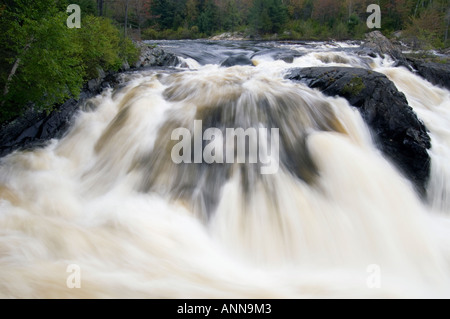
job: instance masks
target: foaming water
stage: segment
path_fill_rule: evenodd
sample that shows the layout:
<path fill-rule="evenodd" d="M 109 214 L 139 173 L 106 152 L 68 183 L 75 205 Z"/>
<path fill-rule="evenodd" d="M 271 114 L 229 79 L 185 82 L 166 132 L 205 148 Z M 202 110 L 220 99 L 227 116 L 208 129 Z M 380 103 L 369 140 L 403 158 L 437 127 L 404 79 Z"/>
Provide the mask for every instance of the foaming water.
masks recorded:
<path fill-rule="evenodd" d="M 409 104 L 414 110 L 430 131 L 430 135 L 432 139 L 432 148 L 430 151 L 430 156 L 432 160 L 431 173 L 428 189 L 428 196 L 432 207 L 446 214 L 450 214 L 450 166 L 448 165 L 450 157 L 450 91 L 433 86 L 425 80 L 403 68 L 381 68 L 376 70 L 387 75 L 406 96 Z"/>
<path fill-rule="evenodd" d="M 203 65 L 185 56 L 178 72 L 148 71 L 130 75 L 126 86 L 117 91 L 107 90 L 86 104 L 66 136 L 43 149 L 15 153 L 0 160 L 0 297 L 33 298 L 253 298 L 450 297 L 450 247 L 449 218 L 434 211 L 449 212 L 448 193 L 450 177 L 445 164 L 450 157 L 448 126 L 449 92 L 432 86 L 405 69 L 392 68 L 389 60 L 367 60 L 345 52 L 332 51 L 336 46 L 326 45 L 327 52 L 312 52 L 294 59 L 292 64 L 261 56 L 253 58 L 257 66 L 221 68 L 213 64 Z M 431 179 L 429 189 L 430 203 L 424 203 L 418 198 L 411 185 L 375 148 L 369 131 L 358 113 L 345 99 L 328 97 L 302 85 L 283 80 L 283 74 L 291 67 L 327 65 L 375 68 L 392 79 L 430 130 L 433 139 Z M 276 175 L 260 175 L 260 164 L 175 164 L 171 159 L 173 129 L 183 127 L 194 133 L 194 120 L 203 120 L 204 129 L 214 127 L 219 129 L 263 127 L 280 129 L 280 170 Z M 80 266 L 81 288 L 70 289 L 67 285 L 69 264 Z M 381 285 L 374 288 L 368 285 L 373 267 L 381 270 Z"/>

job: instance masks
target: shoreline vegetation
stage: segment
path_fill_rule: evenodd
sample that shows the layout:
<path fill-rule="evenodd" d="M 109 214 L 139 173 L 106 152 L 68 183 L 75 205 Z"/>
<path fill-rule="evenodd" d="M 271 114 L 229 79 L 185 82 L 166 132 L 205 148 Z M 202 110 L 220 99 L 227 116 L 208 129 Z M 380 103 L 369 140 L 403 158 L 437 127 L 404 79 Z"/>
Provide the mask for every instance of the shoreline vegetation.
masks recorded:
<path fill-rule="evenodd" d="M 366 33 L 374 30 L 367 29 L 366 20 L 369 15 L 365 10 L 372 1 L 358 0 L 113 0 L 77 0 L 81 10 L 81 29 L 71 29 L 65 24 L 68 16 L 66 9 L 72 0 L 37 0 L 31 5 L 27 0 L 6 0 L 0 7 L 0 26 L 3 31 L 0 35 L 0 123 L 6 123 L 30 110 L 50 112 L 69 99 L 78 99 L 82 90 L 92 81 L 108 74 L 136 67 L 142 53 L 144 40 L 178 40 L 183 39 L 279 41 L 324 41 L 363 40 Z M 426 52 L 434 48 L 448 55 L 450 42 L 448 38 L 450 11 L 446 6 L 447 0 L 422 1 L 412 0 L 381 1 L 382 17 L 382 32 L 397 44 L 405 45 L 414 52 L 415 58 L 428 59 L 434 62 L 447 63 L 448 59 L 437 59 Z"/>
<path fill-rule="evenodd" d="M 289 40 L 296 41 L 363 40 L 366 33 L 375 30 L 367 28 L 367 20 L 372 13 L 367 12 L 369 5 L 376 2 L 371 0 L 175 0 L 142 0 L 142 10 L 132 18 L 138 32 L 136 36 L 144 40 L 224 39 L 223 34 L 236 34 L 238 38 L 250 40 Z M 448 0 L 377 0 L 381 10 L 381 31 L 388 37 L 401 39 L 417 49 L 428 48 L 441 48 L 449 47 L 448 31 L 450 20 L 450 11 L 448 7 Z"/>

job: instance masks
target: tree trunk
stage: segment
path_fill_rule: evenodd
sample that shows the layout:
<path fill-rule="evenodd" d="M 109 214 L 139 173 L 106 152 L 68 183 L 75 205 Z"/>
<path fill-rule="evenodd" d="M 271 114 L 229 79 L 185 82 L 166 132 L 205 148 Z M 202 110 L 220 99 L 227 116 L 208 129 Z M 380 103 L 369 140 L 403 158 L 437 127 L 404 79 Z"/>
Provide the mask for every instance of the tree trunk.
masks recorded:
<path fill-rule="evenodd" d="M 417 16 L 417 12 L 420 4 L 423 0 L 418 0 L 417 3 L 414 14 L 414 18 L 415 17 Z"/>
<path fill-rule="evenodd" d="M 125 13 L 124 30 L 124 35 L 126 39 L 127 36 L 127 31 L 128 15 L 128 10 L 129 0 L 126 0 L 125 7 Z"/>
<path fill-rule="evenodd" d="M 351 14 L 353 13 L 353 9 L 352 7 L 353 3 L 352 5 L 352 0 L 349 0 L 348 5 L 348 20 L 350 21 Z"/>
<path fill-rule="evenodd" d="M 445 32 L 445 36 L 444 43 L 445 43 L 445 45 L 448 40 L 448 35 L 450 20 L 450 8 L 447 12 L 447 16 L 446 17 L 447 23 Z"/>
<path fill-rule="evenodd" d="M 98 14 L 99 16 L 103 16 L 103 0 L 97 0 L 97 4 Z"/>
<path fill-rule="evenodd" d="M 10 85 L 13 78 L 20 64 L 21 59 L 19 58 L 17 58 L 6 81 L 5 87 L 4 88 L 3 95 L 6 96 L 9 92 Z M 33 40 L 32 38 L 26 45 L 23 50 L 23 53 L 25 53 L 30 47 Z"/>

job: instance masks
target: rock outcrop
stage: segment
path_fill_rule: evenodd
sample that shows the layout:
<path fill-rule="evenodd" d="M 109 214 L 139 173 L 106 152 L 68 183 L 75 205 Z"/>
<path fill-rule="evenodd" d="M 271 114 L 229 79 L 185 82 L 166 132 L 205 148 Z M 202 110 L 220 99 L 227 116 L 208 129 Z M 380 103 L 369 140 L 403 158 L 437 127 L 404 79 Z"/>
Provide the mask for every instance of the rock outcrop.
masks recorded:
<path fill-rule="evenodd" d="M 44 111 L 40 111 L 29 110 L 22 116 L 8 123 L 3 124 L 0 131 L 0 158 L 16 150 L 24 150 L 44 146 L 52 139 L 57 138 L 61 138 L 66 132 L 72 122 L 72 118 L 82 104 L 90 98 L 95 96 L 108 87 L 113 87 L 120 83 L 119 74 L 99 72 L 99 78 L 92 80 L 85 84 L 83 90 L 78 99 L 71 98 L 48 114 Z"/>
<path fill-rule="evenodd" d="M 16 150 L 29 149 L 46 145 L 50 139 L 63 137 L 71 122 L 73 115 L 77 112 L 84 101 L 99 94 L 107 87 L 114 87 L 120 83 L 120 73 L 109 72 L 107 73 L 99 69 L 97 78 L 89 80 L 84 86 L 81 94 L 78 99 L 70 99 L 50 113 L 29 110 L 23 116 L 2 125 L 0 133 L 0 158 Z M 181 61 L 172 53 L 168 53 L 158 47 L 149 47 L 147 44 L 141 43 L 141 54 L 140 58 L 133 68 L 152 67 L 172 67 L 181 65 Z M 133 69 L 126 62 L 121 67 L 120 72 L 131 70 Z"/>
<path fill-rule="evenodd" d="M 391 56 L 396 62 L 396 66 L 403 66 L 413 71 L 433 84 L 450 90 L 450 63 L 439 63 L 407 57 L 403 54 L 400 46 L 393 43 L 388 39 L 379 31 L 375 31 L 367 34 L 366 37 L 366 42 L 362 43 L 360 54 L 366 54 L 373 57 L 377 55 L 383 57 L 387 55 Z"/>
<path fill-rule="evenodd" d="M 403 93 L 399 92 L 395 86 L 385 75 L 368 70 L 356 68 L 327 67 L 323 68 L 316 67 L 314 68 L 292 69 L 286 78 L 304 83 L 310 87 L 319 89 L 325 94 L 331 96 L 339 96 L 348 100 L 350 104 L 357 108 L 372 131 L 377 145 L 387 158 L 391 160 L 413 183 L 420 194 L 425 195 L 426 187 L 430 172 L 430 158 L 427 151 L 431 148 L 431 141 L 426 128 L 409 105 Z"/>
<path fill-rule="evenodd" d="M 178 57 L 171 53 L 165 51 L 159 47 L 153 47 L 148 45 L 144 43 L 139 44 L 141 50 L 141 54 L 139 60 L 135 63 L 134 67 L 138 68 L 145 67 L 175 67 L 181 65 L 182 63 Z"/>
<path fill-rule="evenodd" d="M 378 55 L 384 58 L 385 55 L 389 55 L 398 62 L 406 60 L 400 48 L 394 44 L 388 39 L 379 31 L 374 31 L 366 34 L 366 41 L 361 45 L 361 49 L 365 52 L 370 56 L 375 57 L 373 56 Z"/>
<path fill-rule="evenodd" d="M 408 61 L 417 72 L 421 76 L 433 84 L 450 90 L 450 63 L 444 63 L 428 62 L 415 59 L 408 59 Z"/>

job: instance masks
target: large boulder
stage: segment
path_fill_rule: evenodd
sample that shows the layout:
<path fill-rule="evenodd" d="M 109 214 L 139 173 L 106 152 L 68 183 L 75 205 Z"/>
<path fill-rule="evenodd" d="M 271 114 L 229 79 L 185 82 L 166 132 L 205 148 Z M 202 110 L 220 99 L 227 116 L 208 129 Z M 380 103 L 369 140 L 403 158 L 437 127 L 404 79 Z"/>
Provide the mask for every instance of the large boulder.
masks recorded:
<path fill-rule="evenodd" d="M 319 89 L 325 94 L 331 96 L 339 96 L 348 100 L 350 104 L 357 108 L 373 133 L 378 147 L 413 183 L 420 194 L 425 195 L 430 172 L 430 158 L 427 150 L 431 148 L 431 141 L 426 128 L 409 105 L 403 93 L 399 92 L 395 86 L 385 75 L 365 69 L 335 67 L 292 69 L 286 78 L 304 83 L 310 87 Z"/>
<path fill-rule="evenodd" d="M 407 59 L 411 64 L 418 74 L 433 84 L 450 90 L 450 63 L 444 63 L 428 62 L 415 59 Z"/>
<path fill-rule="evenodd" d="M 142 43 L 138 46 L 140 46 L 141 50 L 141 54 L 139 59 L 134 66 L 134 67 L 138 68 L 143 67 L 175 67 L 181 64 L 180 59 L 172 53 L 164 51 L 161 47 L 152 47 L 146 44 Z"/>
<path fill-rule="evenodd" d="M 374 31 L 366 34 L 366 41 L 362 44 L 361 49 L 367 54 L 371 56 L 378 55 L 384 58 L 386 54 L 390 56 L 394 59 L 399 62 L 405 62 L 405 58 L 400 48 L 394 44 L 388 39 L 379 31 Z"/>

